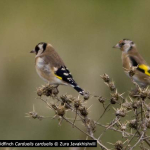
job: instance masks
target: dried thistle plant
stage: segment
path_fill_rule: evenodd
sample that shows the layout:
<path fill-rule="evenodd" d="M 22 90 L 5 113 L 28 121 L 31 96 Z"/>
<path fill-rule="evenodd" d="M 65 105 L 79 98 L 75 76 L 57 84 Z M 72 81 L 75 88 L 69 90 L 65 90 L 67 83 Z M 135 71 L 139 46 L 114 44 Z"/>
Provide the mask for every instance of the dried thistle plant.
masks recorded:
<path fill-rule="evenodd" d="M 104 81 L 105 85 L 110 89 L 110 100 L 102 96 L 92 95 L 89 93 L 85 94 L 85 96 L 80 98 L 74 97 L 71 95 L 64 95 L 58 96 L 59 92 L 57 88 L 49 85 L 44 86 L 40 87 L 37 91 L 37 95 L 39 96 L 39 99 L 43 101 L 51 110 L 55 112 L 53 119 L 57 117 L 59 121 L 59 125 L 61 125 L 63 119 L 73 127 L 73 129 L 75 128 L 84 134 L 88 137 L 97 141 L 97 143 L 100 147 L 100 149 L 105 150 L 113 149 L 118 150 L 130 150 L 140 148 L 138 149 L 146 150 L 150 149 L 150 136 L 148 135 L 148 131 L 150 128 L 150 103 L 149 101 L 150 97 L 150 93 L 148 88 L 144 89 L 145 88 L 140 88 L 137 84 L 133 82 L 137 90 L 133 90 L 130 92 L 126 98 L 122 94 L 117 91 L 120 91 L 116 88 L 115 84 L 107 74 L 100 75 Z M 89 117 L 90 112 L 87 104 L 92 97 L 97 100 L 103 106 L 104 110 L 97 121 L 96 121 Z M 114 134 L 119 133 L 122 137 L 121 141 L 119 138 L 113 145 L 112 143 L 103 145 L 103 136 L 109 130 L 113 130 Z M 108 108 L 114 110 L 114 118 L 110 119 L 110 123 L 101 124 L 99 121 L 103 116 L 107 117 L 107 113 Z M 38 114 L 33 107 L 33 109 L 31 112 L 27 113 L 28 117 L 40 120 L 45 117 Z M 73 121 L 67 118 L 66 111 L 70 111 L 74 116 Z M 80 128 L 76 124 L 77 119 L 84 125 L 86 131 Z M 134 76 L 135 68 L 131 68 L 131 70 L 128 70 L 132 81 L 132 77 Z M 97 138 L 94 133 L 98 133 L 101 134 Z M 105 129 L 100 133 L 99 132 L 99 128 Z M 49 100 L 46 99 L 49 98 Z M 106 142 L 109 143 L 109 141 Z"/>

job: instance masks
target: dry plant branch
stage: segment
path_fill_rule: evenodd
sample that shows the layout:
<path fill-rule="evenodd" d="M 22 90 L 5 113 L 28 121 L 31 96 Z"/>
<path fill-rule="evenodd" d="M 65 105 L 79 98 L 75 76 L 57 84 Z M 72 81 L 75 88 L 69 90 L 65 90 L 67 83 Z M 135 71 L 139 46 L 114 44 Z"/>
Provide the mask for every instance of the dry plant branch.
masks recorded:
<path fill-rule="evenodd" d="M 105 85 L 110 89 L 110 98 L 105 98 L 102 96 L 93 95 L 92 97 L 100 103 L 104 109 L 103 113 L 98 117 L 97 122 L 88 116 L 90 112 L 87 106 L 88 101 L 91 99 L 91 94 L 86 95 L 80 98 L 78 97 L 74 97 L 71 95 L 64 95 L 58 96 L 59 92 L 57 88 L 49 85 L 44 86 L 40 87 L 37 91 L 37 96 L 38 94 L 40 100 L 44 102 L 49 109 L 55 112 L 54 118 L 59 118 L 59 125 L 61 125 L 63 119 L 74 128 L 75 128 L 82 133 L 91 139 L 95 139 L 102 150 L 108 150 L 107 146 L 116 150 L 132 150 L 138 147 L 142 149 L 150 149 L 150 136 L 148 136 L 148 129 L 150 129 L 150 104 L 147 99 L 150 99 L 150 93 L 148 88 L 141 88 L 134 82 L 132 78 L 134 75 L 134 69 L 129 70 L 130 77 L 131 75 L 131 80 L 135 86 L 137 90 L 133 90 L 129 93 L 128 97 L 124 97 L 123 92 L 122 94 L 117 91 L 119 91 L 116 87 L 114 82 L 110 78 L 107 74 L 103 74 L 101 77 L 104 81 Z M 109 136 L 108 130 L 113 130 L 115 135 L 115 133 L 121 134 L 123 142 L 118 139 L 115 143 L 110 145 L 106 144 L 102 144 L 103 136 Z M 100 123 L 99 121 L 103 116 L 107 117 L 107 111 L 109 107 L 114 113 L 114 119 L 111 119 L 109 124 L 105 123 Z M 34 107 L 33 110 L 27 113 L 28 117 L 41 120 L 46 117 L 40 115 L 35 111 Z M 95 132 L 98 132 L 97 126 L 99 126 L 102 130 L 97 139 L 95 136 Z M 66 114 L 67 110 L 68 111 L 73 114 L 73 118 L 69 119 Z M 80 127 L 76 125 L 76 121 L 80 122 L 84 126 L 84 130 Z M 129 115 L 133 113 L 135 115 Z"/>

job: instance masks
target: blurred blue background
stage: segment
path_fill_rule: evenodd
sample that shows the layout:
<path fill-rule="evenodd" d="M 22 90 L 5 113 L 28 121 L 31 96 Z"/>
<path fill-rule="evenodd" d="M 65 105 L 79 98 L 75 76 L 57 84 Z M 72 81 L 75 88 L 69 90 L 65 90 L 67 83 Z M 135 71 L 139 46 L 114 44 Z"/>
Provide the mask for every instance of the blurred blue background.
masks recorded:
<path fill-rule="evenodd" d="M 149 64 L 150 44 L 149 40 L 150 38 L 149 30 L 150 24 L 150 1 L 144 0 L 129 0 L 123 1 L 117 0 L 113 1 L 91 0 L 24 0 L 0 0 L 0 53 L 0 69 L 1 67 L 0 76 L 0 140 L 7 140 L 11 139 L 18 140 L 50 140 L 54 139 L 58 140 L 62 139 L 66 140 L 71 139 L 85 139 L 85 136 L 83 135 L 64 121 L 60 127 L 58 124 L 58 119 L 52 120 L 48 118 L 41 121 L 25 118 L 25 113 L 31 111 L 34 103 L 36 111 L 40 114 L 46 116 L 53 116 L 54 114 L 52 110 L 47 109 L 44 103 L 37 98 L 36 89 L 43 84 L 45 84 L 38 76 L 34 67 L 34 58 L 35 56 L 29 53 L 35 46 L 38 42 L 47 42 L 52 44 L 63 59 L 67 67 L 69 68 L 78 84 L 84 89 L 94 94 L 101 95 L 109 99 L 110 98 L 109 91 L 99 76 L 107 72 L 114 81 L 120 93 L 130 91 L 132 85 L 124 73 L 121 64 L 121 54 L 119 50 L 111 48 L 119 41 L 124 38 L 128 38 L 134 41 L 137 45 L 139 51 Z M 92 103 L 92 107 L 90 110 L 90 117 L 96 120 L 104 110 L 99 102 L 92 98 L 88 103 L 89 107 Z M 108 142 L 114 143 L 120 137 L 112 132 L 111 137 L 106 134 L 103 138 L 104 145 Z M 69 93 L 74 96 L 78 96 L 77 92 L 70 87 L 62 86 L 59 89 L 61 94 Z M 114 116 L 114 110 L 111 114 L 107 113 L 101 121 L 106 123 L 111 121 Z M 96 137 L 102 132 L 101 128 L 97 127 Z M 45 148 L 37 148 L 41 150 Z M 30 148 L 23 148 L 26 150 Z M 56 150 L 61 148 L 55 148 Z"/>

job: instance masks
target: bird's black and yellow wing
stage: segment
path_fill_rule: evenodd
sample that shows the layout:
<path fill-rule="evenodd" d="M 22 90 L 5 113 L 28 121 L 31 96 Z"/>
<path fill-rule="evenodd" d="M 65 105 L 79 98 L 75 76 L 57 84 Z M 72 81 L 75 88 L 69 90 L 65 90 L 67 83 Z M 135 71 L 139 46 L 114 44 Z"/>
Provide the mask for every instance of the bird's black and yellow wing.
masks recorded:
<path fill-rule="evenodd" d="M 144 64 L 138 65 L 138 68 L 137 69 L 142 72 L 149 76 L 150 76 L 150 67 Z"/>
<path fill-rule="evenodd" d="M 141 63 L 136 60 L 138 59 L 134 59 L 136 58 L 131 56 L 129 57 L 132 64 L 132 66 L 137 67 L 137 71 L 138 70 L 143 73 L 149 76 L 150 76 L 150 67 L 146 64 L 139 64 Z"/>
<path fill-rule="evenodd" d="M 84 94 L 84 92 L 77 84 L 74 80 L 73 77 L 70 72 L 65 66 L 62 66 L 59 68 L 54 72 L 55 76 L 61 80 L 62 80 L 70 85 L 77 91 L 82 95 Z"/>

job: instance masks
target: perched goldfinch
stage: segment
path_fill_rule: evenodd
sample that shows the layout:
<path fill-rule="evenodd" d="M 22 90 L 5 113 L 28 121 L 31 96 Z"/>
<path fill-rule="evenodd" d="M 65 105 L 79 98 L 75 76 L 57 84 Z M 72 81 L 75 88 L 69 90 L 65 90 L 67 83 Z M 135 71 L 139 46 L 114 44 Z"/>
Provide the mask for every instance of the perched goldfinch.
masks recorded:
<path fill-rule="evenodd" d="M 134 42 L 128 39 L 124 39 L 120 41 L 118 41 L 120 42 L 116 44 L 113 48 L 119 48 L 121 50 L 122 54 L 122 61 L 123 67 L 127 75 L 129 76 L 129 72 L 126 71 L 131 69 L 131 67 L 135 67 L 136 68 L 134 76 L 132 77 L 135 83 L 136 82 L 140 87 L 144 88 L 147 87 L 150 83 L 150 68 L 147 64 L 146 62 L 138 52 L 136 46 Z"/>
<path fill-rule="evenodd" d="M 51 85 L 57 85 L 55 86 L 62 85 L 69 85 L 71 86 L 78 92 L 82 95 L 84 95 L 84 90 L 81 89 L 74 80 L 71 74 L 67 68 L 66 67 L 63 61 L 55 50 L 52 46 L 53 45 L 46 43 L 42 42 L 37 45 L 36 45 L 35 49 L 30 52 L 30 53 L 34 53 L 36 54 L 35 59 L 35 67 L 37 72 L 40 77 Z"/>

